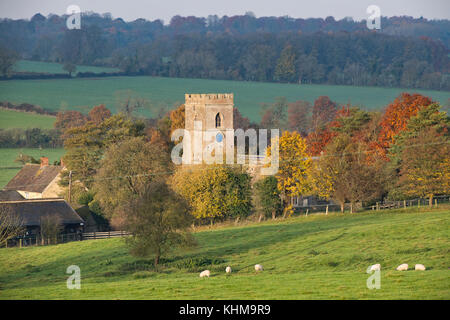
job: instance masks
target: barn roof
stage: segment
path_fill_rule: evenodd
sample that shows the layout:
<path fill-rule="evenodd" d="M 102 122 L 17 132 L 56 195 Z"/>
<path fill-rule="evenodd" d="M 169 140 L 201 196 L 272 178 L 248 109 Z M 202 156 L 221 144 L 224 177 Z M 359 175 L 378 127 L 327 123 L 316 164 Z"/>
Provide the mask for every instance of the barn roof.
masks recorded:
<path fill-rule="evenodd" d="M 39 226 L 42 218 L 47 216 L 56 219 L 58 219 L 60 224 L 79 224 L 85 222 L 64 199 L 34 199 L 32 200 L 6 201 L 0 201 L 0 208 L 6 208 L 16 214 L 20 215 L 24 226 Z"/>
<path fill-rule="evenodd" d="M 18 190 L 22 191 L 42 193 L 45 189 L 57 176 L 63 168 L 62 166 L 58 166 L 50 165 L 42 166 L 38 164 L 26 164 L 16 175 L 13 179 L 8 182 L 4 189 L 7 190 Z"/>
<path fill-rule="evenodd" d="M 24 198 L 20 193 L 14 190 L 0 190 L 0 201 L 10 201 L 19 200 L 23 200 Z"/>

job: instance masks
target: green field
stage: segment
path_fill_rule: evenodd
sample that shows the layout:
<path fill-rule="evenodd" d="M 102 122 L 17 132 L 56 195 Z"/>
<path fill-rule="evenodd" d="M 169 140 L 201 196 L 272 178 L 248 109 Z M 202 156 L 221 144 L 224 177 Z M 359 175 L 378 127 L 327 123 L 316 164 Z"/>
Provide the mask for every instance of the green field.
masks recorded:
<path fill-rule="evenodd" d="M 352 214 L 310 215 L 237 227 L 224 227 L 195 233 L 199 246 L 191 251 L 180 251 L 165 259 L 157 273 L 153 268 L 151 260 L 133 258 L 129 255 L 122 239 L 94 240 L 42 247 L 10 248 L 0 250 L 0 299 L 279 299 L 450 299 L 449 232 L 450 211 L 449 206 L 431 211 L 414 209 L 393 211 L 369 212 Z M 366 286 L 366 267 L 376 263 L 381 263 L 381 288 L 369 290 Z M 77 264 L 81 269 L 81 290 L 67 290 L 66 285 L 66 267 Z M 191 257 L 204 262 L 206 258 L 216 260 L 217 264 L 199 263 L 189 267 L 187 263 Z M 400 263 L 408 263 L 411 269 L 403 272 L 394 270 Z M 211 270 L 211 278 L 199 278 L 199 272 L 205 269 Z M 428 267 L 426 271 L 413 271 L 415 263 L 421 263 Z M 257 263 L 264 265 L 264 271 L 256 274 L 253 267 Z M 234 271 L 230 276 L 226 276 L 224 269 L 229 264 Z"/>
<path fill-rule="evenodd" d="M 55 161 L 59 160 L 64 154 L 64 149 L 60 148 L 54 149 L 45 148 L 41 149 L 35 148 L 0 148 L 0 189 L 4 187 L 15 175 L 20 169 L 21 164 L 14 161 L 20 153 L 26 154 L 38 159 L 42 156 L 48 157 L 51 164 Z"/>
<path fill-rule="evenodd" d="M 449 92 L 371 87 L 362 87 L 319 85 L 306 85 L 267 83 L 234 81 L 172 78 L 165 78 L 140 76 L 138 77 L 112 77 L 104 78 L 49 80 L 13 80 L 0 82 L 0 101 L 8 101 L 12 103 L 21 103 L 25 102 L 39 105 L 44 108 L 52 110 L 70 110 L 75 109 L 86 113 L 94 106 L 103 103 L 113 111 L 117 110 L 118 102 L 129 89 L 137 95 L 148 100 L 152 105 L 140 113 L 145 116 L 154 115 L 163 106 L 172 106 L 184 102 L 184 93 L 210 93 L 231 92 L 235 94 L 235 104 L 244 115 L 256 121 L 260 120 L 260 109 L 261 103 L 272 103 L 276 97 L 285 96 L 290 102 L 300 99 L 312 102 L 321 95 L 328 95 L 332 100 L 345 104 L 349 102 L 356 105 L 360 105 L 367 109 L 380 109 L 392 101 L 403 91 L 418 92 L 431 97 L 447 107 L 450 96 Z"/>
<path fill-rule="evenodd" d="M 4 109 L 0 107 L 0 129 L 17 128 L 34 128 L 49 129 L 53 128 L 53 124 L 55 121 L 55 117 L 53 116 L 37 114 Z"/>
<path fill-rule="evenodd" d="M 65 74 L 68 72 L 63 69 L 63 65 L 59 63 L 46 62 L 25 60 L 20 60 L 14 67 L 14 71 L 19 72 L 35 72 L 40 73 L 61 74 Z M 103 67 L 87 66 L 77 66 L 76 72 L 91 72 L 95 73 L 108 72 L 117 72 L 121 70 L 114 68 Z"/>

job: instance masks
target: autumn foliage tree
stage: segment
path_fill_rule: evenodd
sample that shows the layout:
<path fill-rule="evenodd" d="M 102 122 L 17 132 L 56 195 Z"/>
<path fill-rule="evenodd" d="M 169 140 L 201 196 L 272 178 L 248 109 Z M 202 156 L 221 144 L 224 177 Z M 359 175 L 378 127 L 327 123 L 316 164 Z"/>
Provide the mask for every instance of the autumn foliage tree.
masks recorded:
<path fill-rule="evenodd" d="M 254 186 L 256 191 L 256 201 L 261 210 L 264 214 L 267 217 L 271 216 L 273 220 L 282 210 L 280 192 L 278 189 L 278 184 L 277 179 L 273 176 L 268 176 L 257 181 Z"/>
<path fill-rule="evenodd" d="M 274 104 L 263 104 L 261 109 L 263 113 L 262 112 L 261 124 L 261 128 L 269 129 L 276 128 L 283 130 L 287 127 L 287 113 L 288 103 L 286 97 L 276 97 Z"/>
<path fill-rule="evenodd" d="M 169 113 L 170 125 L 171 134 L 174 130 L 179 129 L 184 129 L 185 127 L 185 105 L 183 104 L 177 108 Z"/>
<path fill-rule="evenodd" d="M 276 66 L 274 74 L 274 78 L 282 82 L 291 82 L 295 81 L 296 73 L 296 65 L 295 67 L 296 59 L 295 52 L 292 45 L 286 45 L 282 51 L 278 60 Z"/>
<path fill-rule="evenodd" d="M 186 199 L 192 208 L 191 213 L 198 221 L 207 220 L 211 222 L 224 219 L 228 217 L 241 217 L 249 214 L 251 206 L 250 181 L 250 177 L 245 171 L 240 168 L 226 165 L 199 165 L 188 167 L 181 167 L 177 169 L 171 180 L 170 184 L 175 191 Z"/>
<path fill-rule="evenodd" d="M 92 108 L 88 115 L 89 122 L 90 121 L 99 124 L 112 115 L 110 110 L 106 108 L 104 104 L 100 104 L 102 105 L 95 106 Z"/>
<path fill-rule="evenodd" d="M 292 212 L 292 208 L 288 203 L 290 197 L 301 195 L 309 191 L 309 187 L 307 179 L 307 174 L 311 166 L 311 160 L 306 151 L 307 146 L 304 138 L 297 132 L 292 132 L 286 131 L 278 138 L 279 148 L 279 169 L 275 176 L 277 178 L 278 186 L 284 205 L 284 215 Z M 266 157 L 271 158 L 271 148 L 267 148 L 267 152 Z M 277 143 L 273 139 L 271 143 Z"/>
<path fill-rule="evenodd" d="M 417 114 L 410 118 L 405 130 L 396 136 L 395 142 L 389 149 L 388 156 L 390 160 L 389 165 L 392 172 L 393 179 L 389 196 L 394 199 L 399 199 L 416 196 L 425 197 L 429 197 L 431 202 L 434 195 L 448 192 L 448 169 L 448 145 L 450 142 L 450 118 L 446 112 L 440 111 L 440 105 L 436 104 L 432 104 L 419 110 Z"/>
<path fill-rule="evenodd" d="M 380 197 L 384 190 L 386 176 L 382 168 L 382 162 L 370 163 L 366 160 L 367 155 L 365 147 L 363 144 L 353 141 L 349 135 L 341 134 L 334 139 L 325 149 L 324 154 L 314 166 L 310 173 L 309 177 L 313 193 L 323 198 L 331 199 L 339 203 L 343 212 L 345 203 L 350 202 L 352 206 L 358 202 L 367 201 Z"/>
<path fill-rule="evenodd" d="M 309 130 L 310 126 L 310 118 L 309 116 L 311 108 L 311 104 L 307 101 L 298 100 L 292 103 L 289 103 L 287 111 L 288 113 L 288 127 L 290 131 L 296 131 L 302 134 L 302 136 L 306 136 Z"/>
<path fill-rule="evenodd" d="M 145 257 L 152 256 L 154 259 L 154 266 L 158 265 L 160 261 L 160 257 L 175 249 L 192 247 L 196 244 L 195 239 L 189 231 L 193 218 L 189 211 L 189 207 L 186 201 L 172 190 L 168 186 L 164 181 L 153 181 L 143 187 L 142 195 L 131 199 L 126 215 L 124 226 L 132 235 L 125 240 L 130 249 L 131 254 L 140 257 Z"/>
<path fill-rule="evenodd" d="M 250 119 L 249 121 L 248 117 L 244 117 L 237 108 L 233 108 L 233 120 L 234 128 L 237 129 L 243 129 L 244 131 L 250 128 Z"/>
<path fill-rule="evenodd" d="M 446 194 L 450 193 L 450 141 L 449 137 L 438 133 L 436 129 L 431 127 L 422 130 L 414 137 L 409 138 L 405 141 L 406 145 L 401 152 L 401 160 L 400 175 L 397 186 L 401 190 L 403 194 L 409 197 L 413 196 L 428 197 L 430 206 L 432 205 L 433 197 L 438 194 Z"/>
<path fill-rule="evenodd" d="M 320 96 L 315 100 L 312 111 L 312 127 L 314 131 L 319 131 L 325 127 L 329 123 L 334 120 L 337 110 L 337 104 L 331 100 L 328 96 Z"/>
<path fill-rule="evenodd" d="M 416 114 L 422 108 L 431 104 L 432 100 L 428 97 L 418 94 L 403 93 L 392 102 L 392 103 L 388 105 L 380 123 L 380 130 L 378 140 L 381 151 L 385 154 L 387 149 L 392 144 L 395 142 L 395 136 L 405 129 L 409 119 Z"/>
<path fill-rule="evenodd" d="M 130 202 L 144 196 L 148 186 L 154 181 L 159 181 L 166 177 L 171 170 L 171 163 L 168 151 L 163 149 L 159 146 L 145 141 L 143 137 L 131 137 L 115 144 L 110 145 L 100 163 L 93 187 L 96 193 L 95 198 L 101 205 L 106 215 L 112 222 L 112 224 L 119 227 L 126 219 Z"/>
<path fill-rule="evenodd" d="M 56 118 L 54 125 L 55 128 L 61 130 L 59 131 L 64 132 L 69 129 L 82 126 L 88 121 L 88 118 L 80 112 L 78 111 L 66 111 L 62 112 L 58 112 Z"/>
<path fill-rule="evenodd" d="M 122 114 L 118 114 L 106 119 L 99 124 L 88 122 L 85 125 L 68 129 L 65 133 L 64 147 L 66 152 L 63 160 L 68 170 L 73 170 L 73 179 L 81 181 L 86 187 L 90 186 L 94 175 L 100 167 L 100 161 L 105 151 L 111 146 L 129 138 L 143 135 L 143 124 L 140 122 L 135 122 L 127 118 Z M 62 180 L 67 182 L 67 178 Z"/>
<path fill-rule="evenodd" d="M 317 156 L 321 154 L 325 147 L 332 139 L 337 134 L 330 129 L 330 125 L 335 118 L 338 113 L 337 108 L 337 104 L 329 99 L 329 97 L 325 96 L 321 96 L 315 100 L 314 105 L 312 110 L 311 127 L 311 131 L 307 137 L 308 152 L 310 155 Z"/>

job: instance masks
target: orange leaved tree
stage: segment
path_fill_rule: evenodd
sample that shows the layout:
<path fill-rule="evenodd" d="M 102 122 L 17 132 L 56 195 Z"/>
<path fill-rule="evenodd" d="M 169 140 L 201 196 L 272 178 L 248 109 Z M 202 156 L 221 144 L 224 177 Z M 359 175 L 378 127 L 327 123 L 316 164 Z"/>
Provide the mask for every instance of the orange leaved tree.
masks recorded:
<path fill-rule="evenodd" d="M 385 154 L 387 149 L 395 141 L 395 136 L 405 129 L 409 119 L 416 114 L 422 108 L 431 104 L 432 102 L 431 98 L 418 94 L 403 93 L 395 99 L 393 103 L 389 104 L 386 109 L 384 114 L 381 119 L 380 126 L 380 130 L 378 138 L 378 143 L 383 154 Z"/>

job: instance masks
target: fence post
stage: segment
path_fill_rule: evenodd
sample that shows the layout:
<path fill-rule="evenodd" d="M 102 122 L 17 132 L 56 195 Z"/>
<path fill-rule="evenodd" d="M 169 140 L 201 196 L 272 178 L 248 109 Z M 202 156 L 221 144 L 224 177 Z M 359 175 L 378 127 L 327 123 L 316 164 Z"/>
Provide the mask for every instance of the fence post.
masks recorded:
<path fill-rule="evenodd" d="M 327 204 L 326 206 L 326 215 L 328 215 L 328 208 L 329 208 Z"/>
<path fill-rule="evenodd" d="M 379 211 L 380 209 L 379 202 L 376 202 L 376 207 L 377 209 L 375 210 Z"/>
<path fill-rule="evenodd" d="M 418 209 L 420 209 L 420 200 L 422 199 L 418 199 Z"/>
<path fill-rule="evenodd" d="M 406 200 L 402 201 L 405 203 L 403 203 L 404 205 L 404 209 L 406 209 L 407 205 L 406 204 Z"/>
<path fill-rule="evenodd" d="M 438 206 L 438 202 L 436 197 L 435 199 L 435 206 L 437 209 Z"/>
<path fill-rule="evenodd" d="M 309 208 L 306 210 L 306 216 L 308 216 Z"/>
<path fill-rule="evenodd" d="M 22 248 L 22 239 L 19 239 L 19 247 Z"/>

